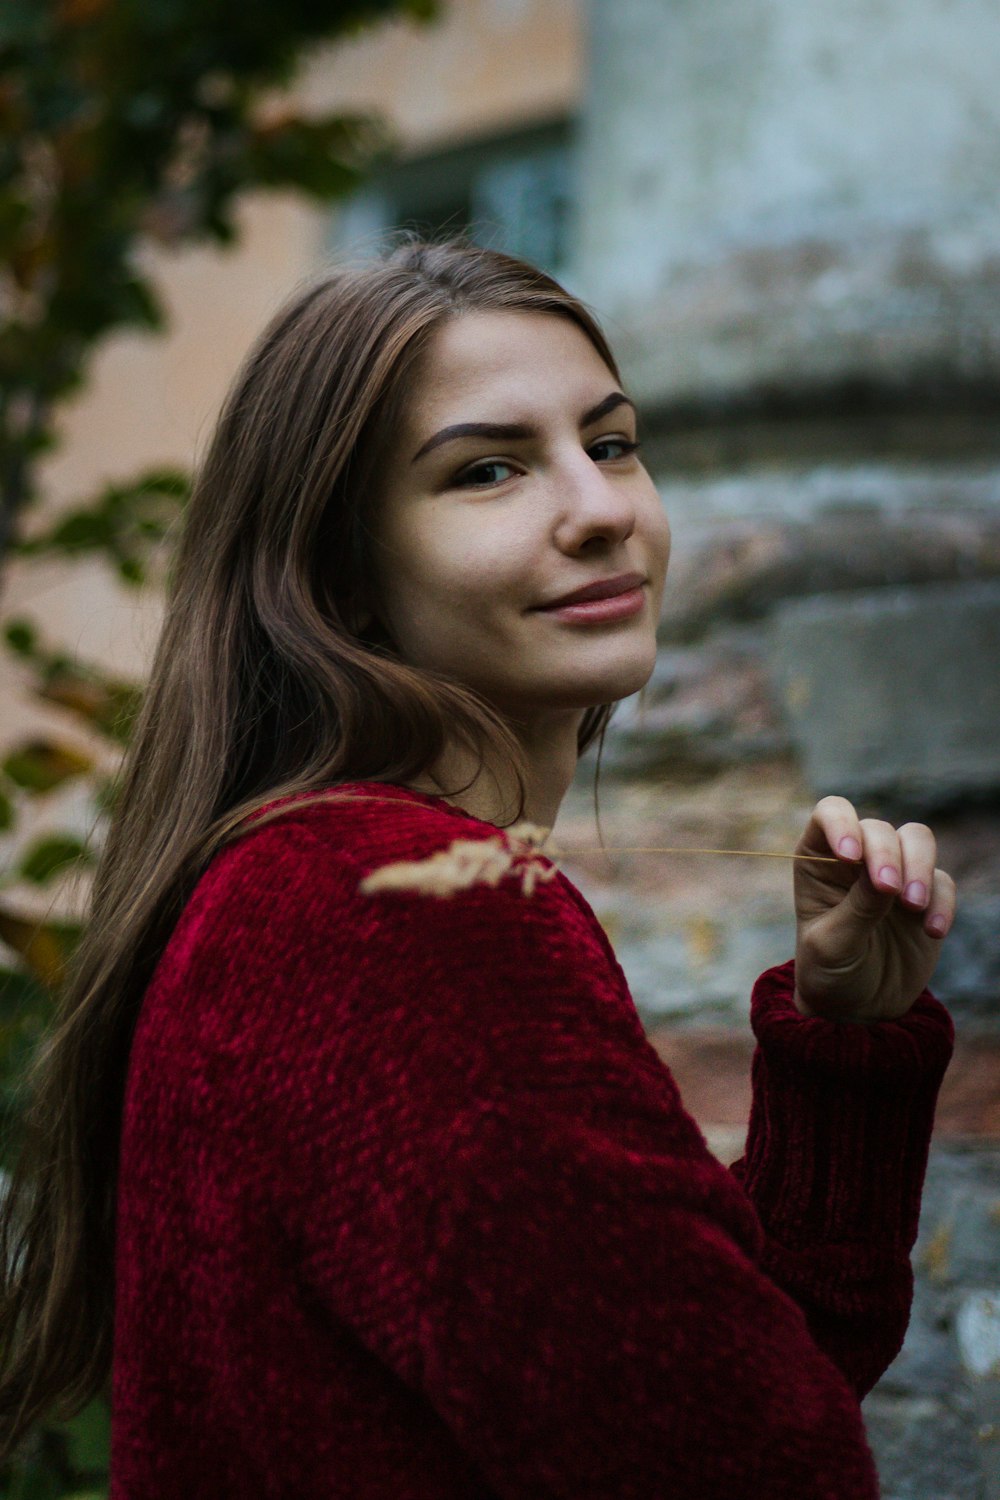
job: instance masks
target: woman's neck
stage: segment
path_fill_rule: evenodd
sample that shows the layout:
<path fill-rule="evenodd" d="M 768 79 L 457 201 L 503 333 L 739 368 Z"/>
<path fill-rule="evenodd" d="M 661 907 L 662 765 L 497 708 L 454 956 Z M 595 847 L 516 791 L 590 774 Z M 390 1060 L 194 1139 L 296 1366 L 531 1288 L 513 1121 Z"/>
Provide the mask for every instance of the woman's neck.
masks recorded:
<path fill-rule="evenodd" d="M 546 724 L 520 728 L 517 732 L 527 763 L 526 799 L 522 819 L 549 828 L 554 825 L 561 803 L 576 770 L 578 729 L 583 716 L 581 711 L 572 711 L 549 719 Z M 432 769 L 409 783 L 413 788 L 439 796 L 476 818 L 502 826 L 509 824 L 517 811 L 517 789 L 513 777 L 499 780 L 484 767 L 472 780 L 476 760 L 469 751 L 454 746 L 449 748 Z M 452 794 L 451 788 L 465 788 Z"/>

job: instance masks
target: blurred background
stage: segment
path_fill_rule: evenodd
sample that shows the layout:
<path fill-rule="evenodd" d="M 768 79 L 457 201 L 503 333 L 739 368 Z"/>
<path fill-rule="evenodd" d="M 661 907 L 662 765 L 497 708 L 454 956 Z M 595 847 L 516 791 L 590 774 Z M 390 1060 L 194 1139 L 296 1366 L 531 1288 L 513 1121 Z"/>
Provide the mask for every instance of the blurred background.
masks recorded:
<path fill-rule="evenodd" d="M 933 986 L 956 1014 L 960 1044 L 942 1096 L 918 1248 L 915 1311 L 904 1351 L 865 1404 L 887 1500 L 993 1500 L 1000 1495 L 1000 146 L 1000 8 L 984 0 L 483 0 L 242 1 L 21 0 L 0 16 L 0 616 L 0 1097 L 7 1140 L 17 1133 L 19 1076 L 48 1014 L 77 931 L 92 851 L 160 624 L 165 576 L 190 474 L 236 366 L 264 322 L 297 284 L 339 256 L 371 256 L 396 227 L 464 232 L 546 267 L 597 310 L 620 357 L 674 536 L 655 676 L 642 696 L 622 704 L 609 730 L 601 768 L 601 827 L 607 844 L 791 850 L 816 798 L 836 791 L 870 815 L 931 823 L 961 902 Z M 759 971 L 792 955 L 791 864 L 769 859 L 567 853 L 563 861 L 613 939 L 644 1023 L 713 1147 L 726 1161 L 739 1154 L 749 1105 L 749 992 Z M 8 1496 L 103 1495 L 107 1413 L 95 1407 L 74 1424 L 52 1424 L 4 1480 Z M 568 850 L 596 844 L 591 751 L 562 809 L 554 837 Z"/>

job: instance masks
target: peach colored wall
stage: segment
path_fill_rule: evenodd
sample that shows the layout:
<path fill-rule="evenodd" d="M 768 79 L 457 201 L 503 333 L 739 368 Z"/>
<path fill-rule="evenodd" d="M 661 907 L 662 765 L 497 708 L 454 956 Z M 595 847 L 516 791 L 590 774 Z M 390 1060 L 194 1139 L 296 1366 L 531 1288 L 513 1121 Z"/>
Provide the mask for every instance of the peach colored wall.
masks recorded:
<path fill-rule="evenodd" d="M 288 199 L 247 200 L 239 211 L 244 233 L 239 250 L 201 248 L 170 254 L 160 251 L 145 256 L 168 315 L 170 333 L 162 337 L 133 333 L 115 337 L 98 349 L 83 394 L 61 412 L 62 444 L 45 467 L 46 505 L 29 518 L 34 525 L 56 510 L 94 493 L 106 482 L 157 465 L 189 465 L 207 435 L 220 400 L 252 337 L 292 286 L 312 268 L 321 243 L 322 220 L 316 212 Z M 94 656 L 122 672 L 140 671 L 151 643 L 139 639 L 140 621 L 157 604 L 135 592 L 119 586 L 103 563 L 65 565 L 55 561 L 11 566 L 6 581 L 3 615 L 23 610 L 36 613 L 43 628 L 86 656 Z"/>
<path fill-rule="evenodd" d="M 207 434 L 229 380 L 255 334 L 288 293 L 322 262 L 328 214 L 289 197 L 262 194 L 245 201 L 241 214 L 243 235 L 236 250 L 188 249 L 174 255 L 151 249 L 144 253 L 168 312 L 171 331 L 165 336 L 119 335 L 100 348 L 83 396 L 62 413 L 63 444 L 45 470 L 46 507 L 34 519 L 88 496 L 104 482 L 158 463 L 189 465 Z M 369 109 L 385 115 L 408 151 L 556 116 L 576 103 L 583 83 L 581 0 L 446 0 L 439 20 L 427 26 L 399 21 L 383 25 L 344 45 L 319 52 L 303 71 L 294 98 L 307 111 Z M 152 648 L 159 620 L 159 601 L 121 588 L 102 564 L 64 566 L 56 563 L 7 566 L 2 614 L 33 613 L 60 642 L 121 672 L 141 672 Z M 46 712 L 25 701 L 9 664 L 0 654 L 1 738 Z"/>
<path fill-rule="evenodd" d="M 364 36 L 327 56 L 319 55 L 302 82 L 302 95 L 311 107 L 327 109 L 332 98 L 349 109 L 383 109 L 391 100 L 391 113 L 405 148 L 420 149 L 558 115 L 577 106 L 582 86 L 584 62 L 582 0 L 445 0 L 440 20 L 422 27 L 398 20 L 386 26 L 378 38 Z"/>

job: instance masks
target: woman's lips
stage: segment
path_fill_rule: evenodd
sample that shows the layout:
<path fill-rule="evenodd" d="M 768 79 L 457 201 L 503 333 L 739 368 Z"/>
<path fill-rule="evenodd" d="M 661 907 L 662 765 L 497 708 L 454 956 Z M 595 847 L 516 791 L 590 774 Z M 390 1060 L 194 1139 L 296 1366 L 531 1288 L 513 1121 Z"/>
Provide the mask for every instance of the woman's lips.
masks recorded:
<path fill-rule="evenodd" d="M 601 599 L 579 603 L 549 606 L 538 611 L 567 622 L 594 623 L 612 622 L 629 618 L 641 612 L 645 604 L 644 586 L 640 585 L 622 593 Z"/>
<path fill-rule="evenodd" d="M 615 576 L 596 580 L 537 607 L 542 608 L 553 608 L 617 596 L 642 585 L 648 581 L 640 572 L 627 572 Z"/>

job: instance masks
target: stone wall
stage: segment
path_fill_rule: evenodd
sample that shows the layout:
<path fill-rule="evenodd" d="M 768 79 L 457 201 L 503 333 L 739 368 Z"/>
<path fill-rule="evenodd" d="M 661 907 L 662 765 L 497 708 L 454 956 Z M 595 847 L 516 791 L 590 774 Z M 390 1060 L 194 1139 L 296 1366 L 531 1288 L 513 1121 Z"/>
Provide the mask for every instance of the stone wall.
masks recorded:
<path fill-rule="evenodd" d="M 917 1289 L 907 1345 L 865 1405 L 887 1500 L 996 1500 L 1000 1490 L 1000 610 L 1000 105 L 992 61 L 1000 52 L 1000 9 L 989 0 L 708 0 L 591 0 L 588 93 L 582 128 L 582 189 L 576 286 L 604 316 L 631 392 L 641 401 L 646 461 L 660 486 L 674 536 L 654 677 L 642 696 L 623 705 L 608 733 L 602 801 L 606 844 L 791 850 L 816 798 L 829 791 L 851 796 L 863 815 L 928 822 L 939 836 L 939 863 L 958 880 L 960 908 L 931 985 L 955 1013 L 959 1046 L 942 1093 L 915 1262 Z M 776 858 L 591 853 L 567 857 L 566 868 L 592 901 L 620 956 L 643 1020 L 714 1149 L 726 1160 L 740 1154 L 749 1104 L 749 993 L 759 971 L 792 955 L 791 864 Z M 568 848 L 595 845 L 588 757 L 555 831 Z"/>
<path fill-rule="evenodd" d="M 1000 99 L 985 59 L 1000 49 L 1000 10 L 989 0 L 864 0 L 803 6 L 794 0 L 714 0 L 709 4 L 592 0 L 589 81 L 583 124 L 577 285 L 606 316 L 631 390 L 643 406 L 647 462 L 660 482 L 674 533 L 674 557 L 661 637 L 685 680 L 741 659 L 744 675 L 762 667 L 778 701 L 777 716 L 805 763 L 813 787 L 931 802 L 1000 791 L 1000 743 L 988 730 L 995 713 L 998 616 L 989 594 L 961 592 L 1000 575 Z M 839 664 L 858 690 L 856 716 L 823 687 Z M 890 598 L 889 587 L 946 583 L 951 592 Z M 889 748 L 905 704 L 920 703 L 905 721 L 906 751 Z M 930 626 L 939 664 L 915 647 Z M 850 591 L 859 597 L 817 606 L 811 596 Z M 869 784 L 859 764 L 883 773 Z"/>
<path fill-rule="evenodd" d="M 905 1347 L 864 1404 L 886 1500 L 997 1500 L 1000 1495 L 1000 1373 L 978 1374 L 977 1349 L 989 1368 L 1000 1356 L 1000 1039 L 996 1023 L 1000 973 L 1000 808 L 953 809 L 933 820 L 943 867 L 955 872 L 962 896 L 954 928 L 944 943 L 932 987 L 949 1005 L 958 1026 L 956 1052 L 940 1097 L 914 1264 L 917 1290 Z M 750 1103 L 749 993 L 760 971 L 794 954 L 790 861 L 777 859 L 674 854 L 601 854 L 595 829 L 591 751 L 560 813 L 553 836 L 563 849 L 596 851 L 564 855 L 562 865 L 591 902 L 615 947 L 648 1034 L 677 1080 L 684 1100 L 722 1161 L 741 1155 Z M 601 827 L 606 846 L 731 847 L 774 852 L 791 850 L 811 807 L 813 794 L 793 756 L 762 759 L 712 772 L 649 766 L 637 775 L 601 772 Z M 961 1327 L 976 1313 L 978 1337 Z"/>
<path fill-rule="evenodd" d="M 898 386 L 943 373 L 973 382 L 994 375 L 1000 350 L 997 163 L 1000 152 L 1000 104 L 992 60 L 1000 50 L 1000 10 L 989 0 L 830 0 L 804 6 L 797 0 L 590 0 L 589 99 L 585 115 L 579 273 L 585 291 L 620 318 L 633 348 L 637 389 L 654 401 L 734 397 L 790 380 L 822 390 L 849 377 Z"/>

